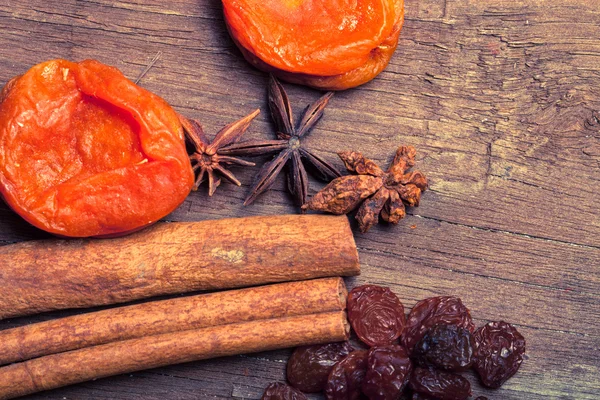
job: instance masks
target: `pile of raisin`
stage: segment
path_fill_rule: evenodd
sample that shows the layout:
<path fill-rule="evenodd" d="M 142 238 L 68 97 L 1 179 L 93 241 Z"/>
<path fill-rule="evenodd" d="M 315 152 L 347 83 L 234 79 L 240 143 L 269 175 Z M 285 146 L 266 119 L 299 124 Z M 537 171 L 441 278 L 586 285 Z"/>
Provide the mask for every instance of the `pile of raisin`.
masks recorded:
<path fill-rule="evenodd" d="M 525 353 L 525 339 L 511 324 L 502 321 L 492 322 L 476 330 L 469 311 L 457 297 L 443 296 L 428 298 L 417 303 L 406 318 L 403 306 L 397 296 L 388 288 L 372 285 L 355 287 L 349 294 L 347 308 L 349 321 L 357 336 L 369 349 L 354 349 L 348 342 L 300 347 L 294 351 L 287 365 L 288 385 L 280 383 L 270 385 L 261 399 L 268 400 L 307 399 L 302 393 L 325 392 L 327 400 L 396 400 L 400 398 L 418 400 L 466 400 L 472 395 L 469 381 L 458 373 L 472 368 L 477 372 L 483 385 L 492 388 L 498 388 L 518 371 Z M 487 400 L 483 395 L 474 400 Z"/>

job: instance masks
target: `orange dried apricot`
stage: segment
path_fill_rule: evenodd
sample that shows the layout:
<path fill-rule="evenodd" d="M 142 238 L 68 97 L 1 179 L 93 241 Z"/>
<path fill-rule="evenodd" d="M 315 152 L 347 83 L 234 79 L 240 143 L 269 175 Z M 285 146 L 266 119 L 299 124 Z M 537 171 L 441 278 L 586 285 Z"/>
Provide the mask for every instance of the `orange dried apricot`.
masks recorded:
<path fill-rule="evenodd" d="M 224 15 L 229 32 L 247 60 L 258 68 L 270 72 L 284 80 L 330 90 L 340 90 L 360 85 L 371 80 L 385 68 L 396 48 L 404 17 L 404 4 L 403 0 L 260 0 L 223 0 Z"/>
<path fill-rule="evenodd" d="M 177 114 L 164 100 L 131 82 L 117 69 L 90 59 L 77 63 L 61 60 L 53 60 L 36 65 L 23 75 L 10 81 L 0 95 L 0 193 L 10 207 L 34 226 L 58 235 L 71 237 L 110 236 L 128 233 L 153 223 L 173 211 L 188 195 L 193 184 L 193 173 L 186 151 L 182 127 Z"/>

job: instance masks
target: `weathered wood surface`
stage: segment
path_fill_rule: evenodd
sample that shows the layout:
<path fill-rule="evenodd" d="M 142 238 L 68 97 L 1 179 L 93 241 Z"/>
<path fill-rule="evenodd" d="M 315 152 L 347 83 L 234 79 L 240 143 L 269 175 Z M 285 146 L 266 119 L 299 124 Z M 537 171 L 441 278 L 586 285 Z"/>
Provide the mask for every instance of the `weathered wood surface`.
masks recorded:
<path fill-rule="evenodd" d="M 364 273 L 348 285 L 367 283 L 390 285 L 407 307 L 429 295 L 458 294 L 470 308 L 479 325 L 494 318 L 514 322 L 527 339 L 529 357 L 517 375 L 498 391 L 483 390 L 477 383 L 473 393 L 495 399 L 595 399 L 600 397 L 600 333 L 600 117 L 600 1 L 408 0 L 406 4 L 407 17 L 399 48 L 387 70 L 368 85 L 334 95 L 323 119 L 305 142 L 342 167 L 334 152 L 354 148 L 385 165 L 399 144 L 412 144 L 419 150 L 419 168 L 431 178 L 431 191 L 399 226 L 377 226 L 365 235 L 356 234 Z M 266 138 L 274 133 L 266 110 L 265 75 L 246 64 L 226 33 L 218 0 L 143 1 L 9 0 L 0 4 L 0 83 L 47 59 L 61 57 L 76 60 L 94 58 L 117 67 L 134 79 L 159 50 L 163 57 L 140 83 L 169 101 L 180 113 L 200 119 L 209 134 L 258 107 L 264 110 L 248 130 L 247 138 Z M 147 399 L 258 398 L 269 381 L 283 380 L 288 350 L 185 364 L 96 381 L 28 397 L 32 399 Z M 224 183 L 210 200 L 203 189 L 193 194 L 167 219 L 181 221 L 296 212 L 280 178 L 275 188 L 247 208 L 241 204 L 256 169 L 235 170 L 244 187 Z M 0 242 L 4 244 L 45 236 L 0 205 Z M 317 91 L 286 85 L 297 112 L 320 95 Z M 42 320 L 64 313 L 1 321 L 0 329 Z"/>

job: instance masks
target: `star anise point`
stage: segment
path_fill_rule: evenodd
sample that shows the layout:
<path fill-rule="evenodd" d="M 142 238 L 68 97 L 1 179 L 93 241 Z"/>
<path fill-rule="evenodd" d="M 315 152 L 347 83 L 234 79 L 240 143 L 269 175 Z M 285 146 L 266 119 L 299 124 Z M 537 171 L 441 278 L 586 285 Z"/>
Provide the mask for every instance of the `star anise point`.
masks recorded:
<path fill-rule="evenodd" d="M 221 164 L 235 164 L 245 166 L 251 166 L 256 165 L 252 162 L 248 161 L 242 159 L 221 154 L 222 149 L 237 142 L 245 132 L 254 118 L 260 113 L 259 108 L 243 118 L 224 127 L 216 135 L 212 142 L 208 140 L 199 122 L 195 120 L 186 118 L 180 115 L 179 118 L 184 130 L 185 136 L 192 145 L 194 149 L 193 153 L 189 155 L 190 161 L 194 172 L 199 171 L 192 190 L 196 191 L 207 177 L 209 188 L 208 193 L 211 197 L 221 183 L 221 179 L 214 176 L 216 171 L 233 183 L 239 186 L 242 185 L 232 172 L 222 166 Z"/>
<path fill-rule="evenodd" d="M 272 160 L 264 165 L 259 172 L 245 200 L 244 205 L 249 205 L 261 194 L 270 189 L 284 166 L 288 165 L 288 188 L 297 206 L 301 206 L 306 202 L 308 190 L 307 172 L 305 166 L 309 166 L 317 178 L 328 181 L 342 175 L 337 168 L 302 146 L 301 138 L 309 132 L 323 115 L 323 110 L 332 96 L 332 92 L 326 94 L 307 107 L 297 126 L 295 125 L 291 105 L 284 87 L 275 77 L 271 75 L 268 86 L 268 102 L 272 118 L 276 126 L 276 140 L 240 142 L 229 146 L 223 150 L 229 155 L 244 155 L 253 156 L 278 153 Z"/>

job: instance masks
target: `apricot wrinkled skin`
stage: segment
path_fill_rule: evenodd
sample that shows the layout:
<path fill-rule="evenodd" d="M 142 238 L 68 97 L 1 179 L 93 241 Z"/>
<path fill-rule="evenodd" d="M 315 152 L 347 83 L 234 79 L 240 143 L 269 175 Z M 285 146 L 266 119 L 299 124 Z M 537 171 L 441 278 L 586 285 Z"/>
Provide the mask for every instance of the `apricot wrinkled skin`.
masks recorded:
<path fill-rule="evenodd" d="M 276 0 L 251 0 L 223 0 L 225 20 L 229 33 L 247 61 L 257 68 L 290 82 L 325 90 L 343 90 L 367 83 L 385 69 L 396 49 L 404 19 L 404 0 L 361 0 L 357 1 L 337 0 L 282 1 Z"/>
<path fill-rule="evenodd" d="M 193 174 L 186 151 L 182 127 L 177 114 L 164 100 L 127 80 L 118 69 L 90 60 L 77 63 L 64 60 L 53 60 L 36 65 L 24 74 L 9 81 L 0 95 L 0 195 L 12 209 L 33 225 L 56 235 L 69 237 L 116 236 L 137 230 L 155 222 L 175 209 L 188 195 L 193 184 Z"/>

